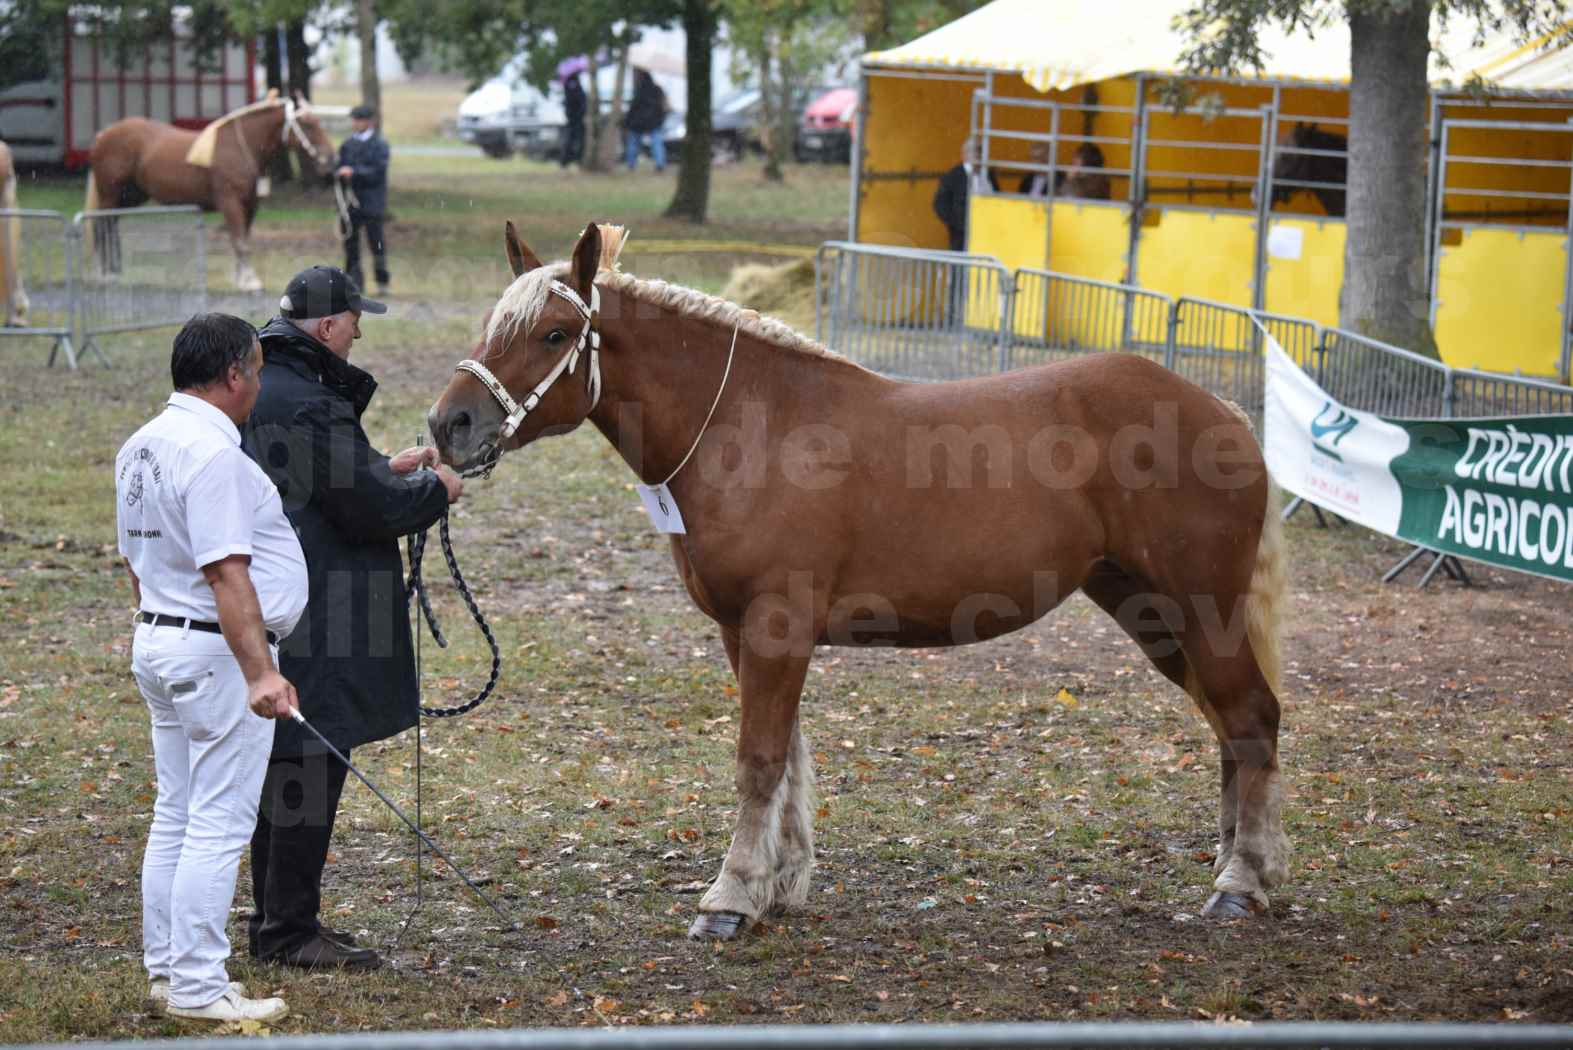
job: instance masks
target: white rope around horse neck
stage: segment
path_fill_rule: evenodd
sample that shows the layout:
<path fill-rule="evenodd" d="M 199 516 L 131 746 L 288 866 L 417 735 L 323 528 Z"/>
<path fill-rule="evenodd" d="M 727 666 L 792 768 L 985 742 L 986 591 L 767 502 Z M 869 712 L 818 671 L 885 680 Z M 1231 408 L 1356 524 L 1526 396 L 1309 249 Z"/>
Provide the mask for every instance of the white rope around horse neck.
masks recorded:
<path fill-rule="evenodd" d="M 688 451 L 679 463 L 660 484 L 664 486 L 668 485 L 683 468 L 695 452 L 715 413 L 727 384 L 733 363 L 740 321 L 735 325 L 726 365 L 721 382 L 706 418 Z"/>

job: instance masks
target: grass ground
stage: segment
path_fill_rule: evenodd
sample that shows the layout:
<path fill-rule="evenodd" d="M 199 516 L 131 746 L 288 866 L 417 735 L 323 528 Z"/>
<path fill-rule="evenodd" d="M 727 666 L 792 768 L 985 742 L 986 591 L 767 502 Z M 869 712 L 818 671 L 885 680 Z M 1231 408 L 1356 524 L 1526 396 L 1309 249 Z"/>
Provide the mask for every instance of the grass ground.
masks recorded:
<path fill-rule="evenodd" d="M 367 976 L 309 975 L 235 959 L 231 975 L 291 1002 L 285 1032 L 539 1025 L 1142 1018 L 1573 1020 L 1573 672 L 1566 586 L 1477 569 L 1478 588 L 1383 586 L 1375 578 L 1402 547 L 1355 528 L 1315 529 L 1303 513 L 1287 530 L 1295 563 L 1283 739 L 1295 871 L 1267 920 L 1214 926 L 1196 917 L 1209 883 L 1217 780 L 1210 731 L 1093 606 L 1077 598 L 1030 629 L 986 645 L 926 652 L 822 651 L 802 708 L 818 771 L 820 862 L 808 906 L 731 945 L 690 944 L 683 931 L 731 836 L 736 695 L 714 628 L 690 606 L 614 452 L 587 428 L 509 459 L 489 483 L 472 485 L 454 520 L 457 552 L 504 649 L 499 695 L 471 715 L 426 726 L 424 821 L 525 927 L 510 935 L 448 874 L 428 868 L 424 903 L 409 925 L 415 874 L 409 836 L 365 789 L 349 788 L 325 885 L 325 917 L 386 951 L 394 965 Z M 7 343 L 0 364 L 0 1041 L 175 1035 L 195 1030 L 140 1014 L 138 869 L 153 786 L 145 713 L 128 675 L 130 595 L 114 552 L 112 455 L 167 393 L 167 331 L 113 342 L 115 369 L 42 370 L 42 347 Z M 784 191 L 761 186 L 755 168 L 716 170 L 715 223 L 701 231 L 660 220 L 671 177 L 575 177 L 526 163 L 416 158 L 397 167 L 394 316 L 370 322 L 355 358 L 383 382 L 366 427 L 381 448 L 406 446 L 503 280 L 499 227 L 511 215 L 542 255 L 562 255 L 587 217 L 626 221 L 635 231 L 625 268 L 715 289 L 748 251 L 638 253 L 641 239 L 808 245 L 839 233 L 845 210 L 844 171 L 796 170 Z M 320 199 L 287 193 L 264 212 L 257 240 L 270 290 L 302 262 L 334 255 Z M 428 700 L 448 704 L 484 679 L 487 655 L 450 594 L 438 603 L 455 647 L 425 646 Z M 413 742 L 408 736 L 360 750 L 364 770 L 413 808 Z M 24 184 L 28 206 L 70 187 Z M 223 300 L 260 320 L 266 298 Z"/>

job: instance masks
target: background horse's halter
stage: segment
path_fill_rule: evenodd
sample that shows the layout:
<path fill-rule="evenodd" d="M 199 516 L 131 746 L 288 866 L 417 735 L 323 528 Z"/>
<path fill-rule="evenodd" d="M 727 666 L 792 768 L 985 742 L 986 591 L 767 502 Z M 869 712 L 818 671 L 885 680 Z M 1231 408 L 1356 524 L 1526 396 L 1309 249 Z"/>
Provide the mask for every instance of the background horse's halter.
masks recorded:
<path fill-rule="evenodd" d="M 515 433 L 527 414 L 537 407 L 544 395 L 559 378 L 576 370 L 580 354 L 588 347 L 587 383 L 591 399 L 590 412 L 598 405 L 601 389 L 599 358 L 600 335 L 598 314 L 600 301 L 599 290 L 592 282 L 590 302 L 588 306 L 575 290 L 558 280 L 553 280 L 548 290 L 569 301 L 583 318 L 584 325 L 570 349 L 524 399 L 522 403 L 515 401 L 506 388 L 478 359 L 467 359 L 458 363 L 455 370 L 470 373 L 483 384 L 507 414 L 499 430 L 497 442 L 498 456 L 491 459 L 485 466 L 470 472 L 465 476 L 483 476 L 490 473 L 500 456 L 501 444 Z"/>
<path fill-rule="evenodd" d="M 327 167 L 333 158 L 324 159 L 298 122 L 298 113 L 305 111 L 306 107 L 297 107 L 293 99 L 286 98 L 283 102 L 284 108 L 284 124 L 281 133 L 281 141 L 287 146 L 292 134 L 298 139 L 303 149 L 319 167 Z"/>

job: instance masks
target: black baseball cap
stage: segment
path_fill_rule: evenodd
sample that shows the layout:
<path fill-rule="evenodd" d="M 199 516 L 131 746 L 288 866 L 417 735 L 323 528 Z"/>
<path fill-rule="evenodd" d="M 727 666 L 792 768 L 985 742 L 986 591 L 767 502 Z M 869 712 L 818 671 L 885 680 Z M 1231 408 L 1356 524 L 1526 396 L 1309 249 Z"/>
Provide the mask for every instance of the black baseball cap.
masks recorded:
<path fill-rule="evenodd" d="M 370 120 L 375 118 L 375 112 L 374 108 L 368 105 L 360 104 L 351 109 L 350 114 L 351 118 L 356 119 L 363 119 Z"/>
<path fill-rule="evenodd" d="M 292 278 L 279 302 L 282 317 L 297 320 L 322 318 L 348 311 L 385 315 L 387 307 L 384 303 L 363 297 L 358 286 L 345 272 L 333 266 L 317 265 L 302 271 Z"/>

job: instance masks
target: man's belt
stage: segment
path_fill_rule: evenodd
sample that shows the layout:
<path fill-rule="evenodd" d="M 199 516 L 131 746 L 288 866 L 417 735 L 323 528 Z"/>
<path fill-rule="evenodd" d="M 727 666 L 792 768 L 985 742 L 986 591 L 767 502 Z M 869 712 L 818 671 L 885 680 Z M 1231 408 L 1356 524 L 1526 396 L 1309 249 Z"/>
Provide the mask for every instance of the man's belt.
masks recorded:
<path fill-rule="evenodd" d="M 137 617 L 141 622 L 155 626 L 184 628 L 215 634 L 222 634 L 222 626 L 216 622 L 202 621 L 177 616 L 141 611 Z M 271 631 L 266 631 L 268 645 L 277 645 L 279 640 L 277 635 Z"/>

